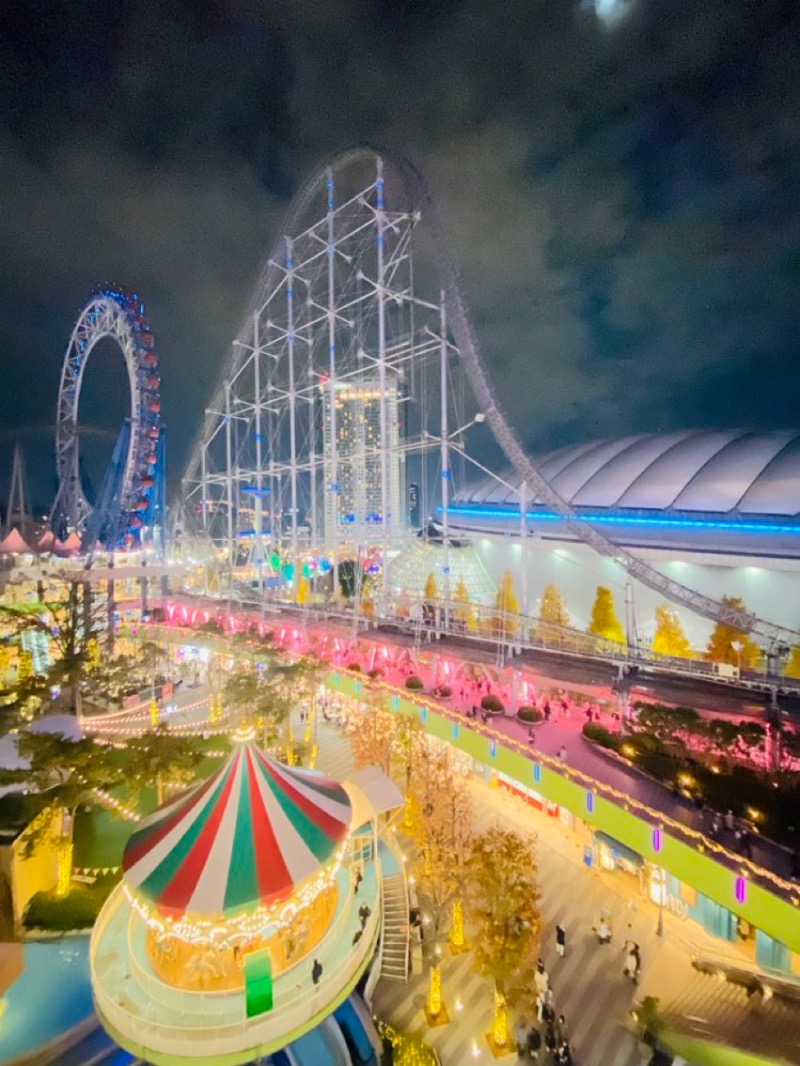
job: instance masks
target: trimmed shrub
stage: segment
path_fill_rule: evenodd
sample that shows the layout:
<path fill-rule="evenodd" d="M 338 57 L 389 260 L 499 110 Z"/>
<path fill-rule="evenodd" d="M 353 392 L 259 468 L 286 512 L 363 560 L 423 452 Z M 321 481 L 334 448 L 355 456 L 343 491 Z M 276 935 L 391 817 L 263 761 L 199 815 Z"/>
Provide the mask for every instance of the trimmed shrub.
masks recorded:
<path fill-rule="evenodd" d="M 530 706 L 521 706 L 517 712 L 517 717 L 520 722 L 527 724 L 535 724 L 543 720 L 543 714 L 535 708 Z"/>
<path fill-rule="evenodd" d="M 499 714 L 503 712 L 504 706 L 499 697 L 493 694 L 486 694 L 481 701 L 481 708 L 485 711 L 491 714 Z"/>
<path fill-rule="evenodd" d="M 25 912 L 24 922 L 26 927 L 61 932 L 92 927 L 102 906 L 119 879 L 117 874 L 97 878 L 94 884 L 73 883 L 67 896 L 58 898 L 54 892 L 39 892 L 32 897 Z"/>
<path fill-rule="evenodd" d="M 449 698 L 452 694 L 452 690 L 450 686 L 445 685 L 441 685 L 434 689 L 433 695 L 439 698 L 445 699 Z"/>
<path fill-rule="evenodd" d="M 410 675 L 405 682 L 405 688 L 414 691 L 422 691 L 424 687 L 422 680 L 417 675 Z"/>
<path fill-rule="evenodd" d="M 605 727 L 595 723 L 587 722 L 583 727 L 582 731 L 584 736 L 589 740 L 603 747 L 611 750 L 618 751 L 623 742 L 618 734 L 613 733 Z"/>
<path fill-rule="evenodd" d="M 357 662 L 348 664 L 347 669 L 352 672 L 361 672 L 361 665 Z"/>
<path fill-rule="evenodd" d="M 367 673 L 367 677 L 374 680 L 380 677 L 383 673 L 382 669 L 378 668 L 371 669 Z"/>

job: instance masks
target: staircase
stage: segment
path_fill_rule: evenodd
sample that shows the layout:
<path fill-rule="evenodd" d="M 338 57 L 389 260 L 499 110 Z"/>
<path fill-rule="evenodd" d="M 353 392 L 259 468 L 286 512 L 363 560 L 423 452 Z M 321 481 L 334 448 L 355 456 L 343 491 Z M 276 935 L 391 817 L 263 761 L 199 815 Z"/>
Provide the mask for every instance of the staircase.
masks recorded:
<path fill-rule="evenodd" d="M 408 979 L 409 963 L 409 908 L 405 879 L 402 873 L 384 875 L 382 880 L 383 900 L 383 940 L 381 966 L 381 977 L 386 980 L 405 983 Z"/>
<path fill-rule="evenodd" d="M 715 1043 L 720 1043 L 787 1062 L 800 1063 L 797 1034 L 800 1030 L 800 1002 L 775 994 L 765 1000 L 760 993 L 749 994 L 745 988 L 726 979 L 722 971 L 711 973 L 698 971 L 674 1000 L 664 1005 L 663 1014 L 667 1028 Z"/>

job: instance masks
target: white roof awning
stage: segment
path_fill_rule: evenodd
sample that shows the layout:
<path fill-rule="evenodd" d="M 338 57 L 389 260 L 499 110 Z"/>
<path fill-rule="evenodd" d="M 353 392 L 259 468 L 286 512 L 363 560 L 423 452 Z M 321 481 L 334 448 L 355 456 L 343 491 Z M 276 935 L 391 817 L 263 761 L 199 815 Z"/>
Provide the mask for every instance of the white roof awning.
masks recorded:
<path fill-rule="evenodd" d="M 403 794 L 394 782 L 381 770 L 374 766 L 366 766 L 355 771 L 342 783 L 351 800 L 353 811 L 351 826 L 355 829 L 379 815 L 403 807 L 405 800 Z"/>

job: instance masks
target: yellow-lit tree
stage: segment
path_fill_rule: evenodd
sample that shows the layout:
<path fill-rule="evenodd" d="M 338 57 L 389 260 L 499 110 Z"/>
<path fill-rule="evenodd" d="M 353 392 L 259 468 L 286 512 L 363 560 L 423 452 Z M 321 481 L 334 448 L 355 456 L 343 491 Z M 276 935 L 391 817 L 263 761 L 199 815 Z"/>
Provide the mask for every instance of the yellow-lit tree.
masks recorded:
<path fill-rule="evenodd" d="M 652 646 L 655 653 L 666 655 L 688 657 L 691 653 L 691 647 L 690 642 L 684 631 L 679 615 L 673 609 L 666 605 L 660 605 L 655 608 L 656 628 Z"/>
<path fill-rule="evenodd" d="M 381 705 L 382 697 L 375 693 L 369 704 L 363 705 L 363 712 L 360 716 L 358 726 L 352 737 L 352 747 L 355 764 L 359 767 L 371 765 L 379 767 L 388 775 L 391 770 L 392 755 L 395 727 L 395 717 L 391 712 L 383 709 Z"/>
<path fill-rule="evenodd" d="M 454 609 L 454 619 L 458 622 L 465 625 L 469 622 L 471 613 L 471 602 L 468 588 L 463 577 L 460 577 L 457 583 L 454 592 L 454 600 L 456 605 Z"/>
<path fill-rule="evenodd" d="M 800 678 L 800 646 L 793 646 L 791 650 L 790 656 L 784 671 L 785 675 L 792 678 Z"/>
<path fill-rule="evenodd" d="M 744 631 L 722 623 L 717 623 L 708 641 L 705 657 L 711 661 L 749 668 L 754 667 L 761 655 L 761 650 L 755 642 L 749 639 Z M 746 611 L 743 599 L 739 597 L 723 596 L 722 601 L 729 608 Z"/>
<path fill-rule="evenodd" d="M 438 1017 L 442 1010 L 441 992 L 440 945 L 449 923 L 452 947 L 457 951 L 464 948 L 464 912 L 463 885 L 472 837 L 472 803 L 466 779 L 454 771 L 452 754 L 448 752 L 439 753 L 426 746 L 409 781 L 410 810 L 412 814 L 410 831 L 417 850 L 412 868 L 417 881 L 426 938 L 434 947 L 427 1010 L 432 1019 Z"/>
<path fill-rule="evenodd" d="M 513 576 L 510 571 L 504 571 L 496 598 L 495 606 L 498 614 L 495 620 L 495 631 L 506 636 L 513 636 L 517 630 L 517 619 L 520 609 L 514 587 Z"/>
<path fill-rule="evenodd" d="M 536 852 L 531 839 L 499 826 L 494 826 L 473 839 L 467 869 L 467 915 L 475 934 L 474 955 L 479 972 L 493 981 L 495 1015 L 492 1036 L 495 1049 L 503 1049 L 509 1042 L 507 1005 L 530 993 L 541 928 Z"/>
<path fill-rule="evenodd" d="M 596 592 L 596 598 L 593 606 L 589 629 L 590 633 L 618 643 L 624 643 L 625 639 L 623 628 L 617 616 L 611 590 L 606 587 L 598 586 Z"/>
<path fill-rule="evenodd" d="M 302 575 L 297 586 L 297 590 L 296 601 L 298 605 L 304 605 L 308 603 L 310 599 L 310 583 L 308 578 Z"/>
<path fill-rule="evenodd" d="M 570 625 L 570 617 L 565 605 L 561 592 L 555 584 L 550 583 L 545 587 L 540 605 L 539 622 L 567 627 Z"/>
<path fill-rule="evenodd" d="M 429 571 L 425 584 L 423 594 L 426 601 L 431 602 L 436 602 L 439 598 L 439 594 L 438 587 L 434 573 Z"/>

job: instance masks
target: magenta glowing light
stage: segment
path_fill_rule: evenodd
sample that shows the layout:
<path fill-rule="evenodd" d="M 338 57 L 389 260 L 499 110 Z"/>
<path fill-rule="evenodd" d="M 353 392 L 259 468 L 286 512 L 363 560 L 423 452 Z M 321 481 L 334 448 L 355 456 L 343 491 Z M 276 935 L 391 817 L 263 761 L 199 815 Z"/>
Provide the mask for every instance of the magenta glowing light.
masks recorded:
<path fill-rule="evenodd" d="M 747 887 L 747 883 L 745 878 L 741 876 L 737 876 L 735 883 L 735 899 L 738 904 L 744 904 L 746 901 Z"/>
<path fill-rule="evenodd" d="M 661 828 L 653 828 L 652 841 L 653 851 L 657 854 L 661 852 L 663 847 L 663 836 Z"/>

